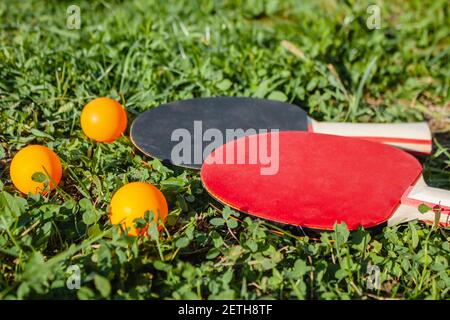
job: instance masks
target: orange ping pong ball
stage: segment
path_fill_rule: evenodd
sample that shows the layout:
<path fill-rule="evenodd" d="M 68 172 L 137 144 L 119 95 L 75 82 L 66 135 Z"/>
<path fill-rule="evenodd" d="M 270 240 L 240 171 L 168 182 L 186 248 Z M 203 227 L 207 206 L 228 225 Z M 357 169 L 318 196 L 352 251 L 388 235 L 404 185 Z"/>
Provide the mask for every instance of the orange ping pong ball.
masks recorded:
<path fill-rule="evenodd" d="M 110 98 L 102 97 L 93 100 L 86 104 L 81 113 L 81 127 L 86 136 L 98 142 L 112 142 L 123 134 L 127 126 L 127 117 L 126 112 L 119 102 Z"/>
<path fill-rule="evenodd" d="M 146 211 L 152 211 L 154 215 L 154 221 L 158 224 L 158 216 L 164 224 L 168 213 L 168 206 L 165 198 L 161 191 L 153 185 L 143 182 L 133 182 L 125 185 L 116 191 L 112 198 L 110 205 L 110 220 L 112 224 L 121 224 L 123 229 L 130 228 L 128 234 L 134 236 L 145 234 L 146 228 L 140 229 L 135 228 L 135 224 L 134 220 L 138 218 L 144 218 Z M 162 225 L 158 227 L 161 229 Z"/>
<path fill-rule="evenodd" d="M 41 172 L 50 179 L 49 185 L 50 189 L 54 189 L 55 185 L 59 184 L 62 174 L 62 168 L 60 160 L 54 152 L 45 146 L 37 145 L 29 145 L 18 152 L 13 159 L 10 166 L 10 173 L 11 179 L 15 187 L 21 192 L 26 194 L 30 193 L 35 194 L 40 193 L 45 194 L 46 192 L 45 187 L 43 182 L 33 181 L 32 177 L 34 173 Z"/>

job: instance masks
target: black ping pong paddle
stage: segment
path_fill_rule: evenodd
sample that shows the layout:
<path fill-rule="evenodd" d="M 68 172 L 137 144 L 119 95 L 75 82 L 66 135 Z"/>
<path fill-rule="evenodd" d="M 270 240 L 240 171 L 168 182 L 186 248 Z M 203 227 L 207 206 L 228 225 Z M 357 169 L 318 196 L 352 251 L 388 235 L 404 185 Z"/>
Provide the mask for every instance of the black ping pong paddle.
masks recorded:
<path fill-rule="evenodd" d="M 306 112 L 299 107 L 288 103 L 264 99 L 241 97 L 211 97 L 185 100 L 168 103 L 148 110 L 137 117 L 132 125 L 130 134 L 133 144 L 145 154 L 153 158 L 157 158 L 166 163 L 194 169 L 200 169 L 204 159 L 216 148 L 227 142 L 243 136 L 276 129 L 280 131 L 293 130 L 348 136 L 353 136 L 392 145 L 408 151 L 426 154 L 430 154 L 432 145 L 430 129 L 426 123 L 406 123 L 384 124 L 356 123 L 319 122 L 309 118 Z"/>

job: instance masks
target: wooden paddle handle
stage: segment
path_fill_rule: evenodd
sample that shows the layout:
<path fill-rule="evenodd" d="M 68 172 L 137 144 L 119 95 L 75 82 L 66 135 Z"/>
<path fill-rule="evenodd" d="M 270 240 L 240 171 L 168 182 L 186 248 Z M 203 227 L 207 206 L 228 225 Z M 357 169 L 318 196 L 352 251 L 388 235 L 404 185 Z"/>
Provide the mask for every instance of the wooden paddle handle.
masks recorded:
<path fill-rule="evenodd" d="M 402 149 L 406 151 L 424 154 L 430 154 L 432 149 L 432 139 L 431 132 L 426 122 L 408 123 L 395 123 L 391 124 L 371 123 L 351 123 L 323 122 L 311 121 L 309 127 L 312 132 L 345 136 L 358 137 L 391 145 Z"/>
<path fill-rule="evenodd" d="M 427 222 L 433 223 L 437 212 L 440 212 L 440 217 L 439 222 L 441 225 L 448 226 L 450 225 L 450 191 L 442 189 L 427 186 L 422 177 L 421 177 L 414 186 L 410 187 L 405 193 L 401 200 L 401 204 L 389 220 L 387 225 L 391 225 L 416 219 Z M 419 210 L 419 206 L 423 204 L 432 209 L 422 214 Z"/>
<path fill-rule="evenodd" d="M 433 209 L 425 213 L 421 213 L 417 208 L 413 208 L 410 206 L 402 204 L 397 208 L 395 212 L 387 222 L 388 226 L 391 226 L 410 221 L 414 220 L 418 220 L 424 222 L 428 224 L 435 224 L 436 213 Z M 439 221 L 439 226 L 450 226 L 450 217 L 448 211 L 442 210 L 440 214 Z"/>
<path fill-rule="evenodd" d="M 450 210 L 450 191 L 442 189 L 431 187 L 421 184 L 417 184 L 411 188 L 408 194 L 402 199 L 402 203 L 411 205 L 418 206 L 422 203 L 426 204 L 430 207 L 437 206 L 444 208 L 442 209 Z"/>

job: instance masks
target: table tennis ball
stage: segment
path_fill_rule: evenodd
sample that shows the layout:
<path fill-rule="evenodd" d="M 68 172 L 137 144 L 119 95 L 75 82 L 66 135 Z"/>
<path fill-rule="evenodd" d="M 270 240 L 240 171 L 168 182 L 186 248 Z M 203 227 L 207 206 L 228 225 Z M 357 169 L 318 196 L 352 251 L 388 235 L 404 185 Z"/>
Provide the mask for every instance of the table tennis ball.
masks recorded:
<path fill-rule="evenodd" d="M 126 112 L 118 101 L 105 97 L 100 98 L 97 98 L 88 103 L 83 109 L 81 115 L 81 126 L 84 133 L 90 138 L 99 142 L 112 142 L 123 134 L 127 126 L 127 117 Z"/>
<path fill-rule="evenodd" d="M 46 193 L 44 182 L 33 181 L 32 175 L 39 172 L 50 178 L 49 185 L 50 189 L 54 189 L 55 185 L 59 184 L 62 174 L 62 168 L 60 160 L 54 152 L 45 146 L 37 145 L 29 145 L 18 152 L 14 157 L 11 163 L 10 170 L 11 179 L 15 187 L 20 191 L 26 194 L 30 193 L 35 194 L 39 193 L 44 194 Z"/>
<path fill-rule="evenodd" d="M 121 224 L 123 229 L 130 228 L 128 234 L 134 236 L 145 234 L 146 228 L 140 229 L 135 228 L 134 220 L 138 218 L 144 218 L 145 212 L 152 211 L 154 215 L 154 221 L 158 224 L 158 217 L 164 223 L 168 213 L 168 206 L 165 198 L 161 191 L 153 185 L 143 182 L 133 182 L 125 185 L 115 192 L 110 203 L 110 220 L 112 224 Z M 162 225 L 158 227 L 161 229 Z"/>

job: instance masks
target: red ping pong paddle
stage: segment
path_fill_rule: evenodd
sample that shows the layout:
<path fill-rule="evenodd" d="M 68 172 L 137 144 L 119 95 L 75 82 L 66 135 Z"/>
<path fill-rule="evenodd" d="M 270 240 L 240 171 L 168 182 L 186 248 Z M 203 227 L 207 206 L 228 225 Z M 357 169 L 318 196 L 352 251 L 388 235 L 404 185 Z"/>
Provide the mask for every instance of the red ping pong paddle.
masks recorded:
<path fill-rule="evenodd" d="M 422 177 L 422 167 L 414 157 L 393 147 L 360 139 L 295 131 L 284 131 L 243 137 L 228 143 L 214 150 L 206 159 L 201 170 L 201 178 L 205 188 L 212 196 L 224 204 L 246 213 L 272 221 L 319 230 L 332 230 L 335 223 L 345 222 L 351 231 L 361 226 L 371 228 L 386 223 L 390 225 L 416 219 L 427 221 L 434 221 L 435 215 L 433 211 L 423 214 L 418 211 L 418 206 L 423 203 L 431 207 L 440 206 L 442 213 L 439 223 L 448 224 L 450 205 L 450 191 L 429 187 L 425 183 Z"/>

